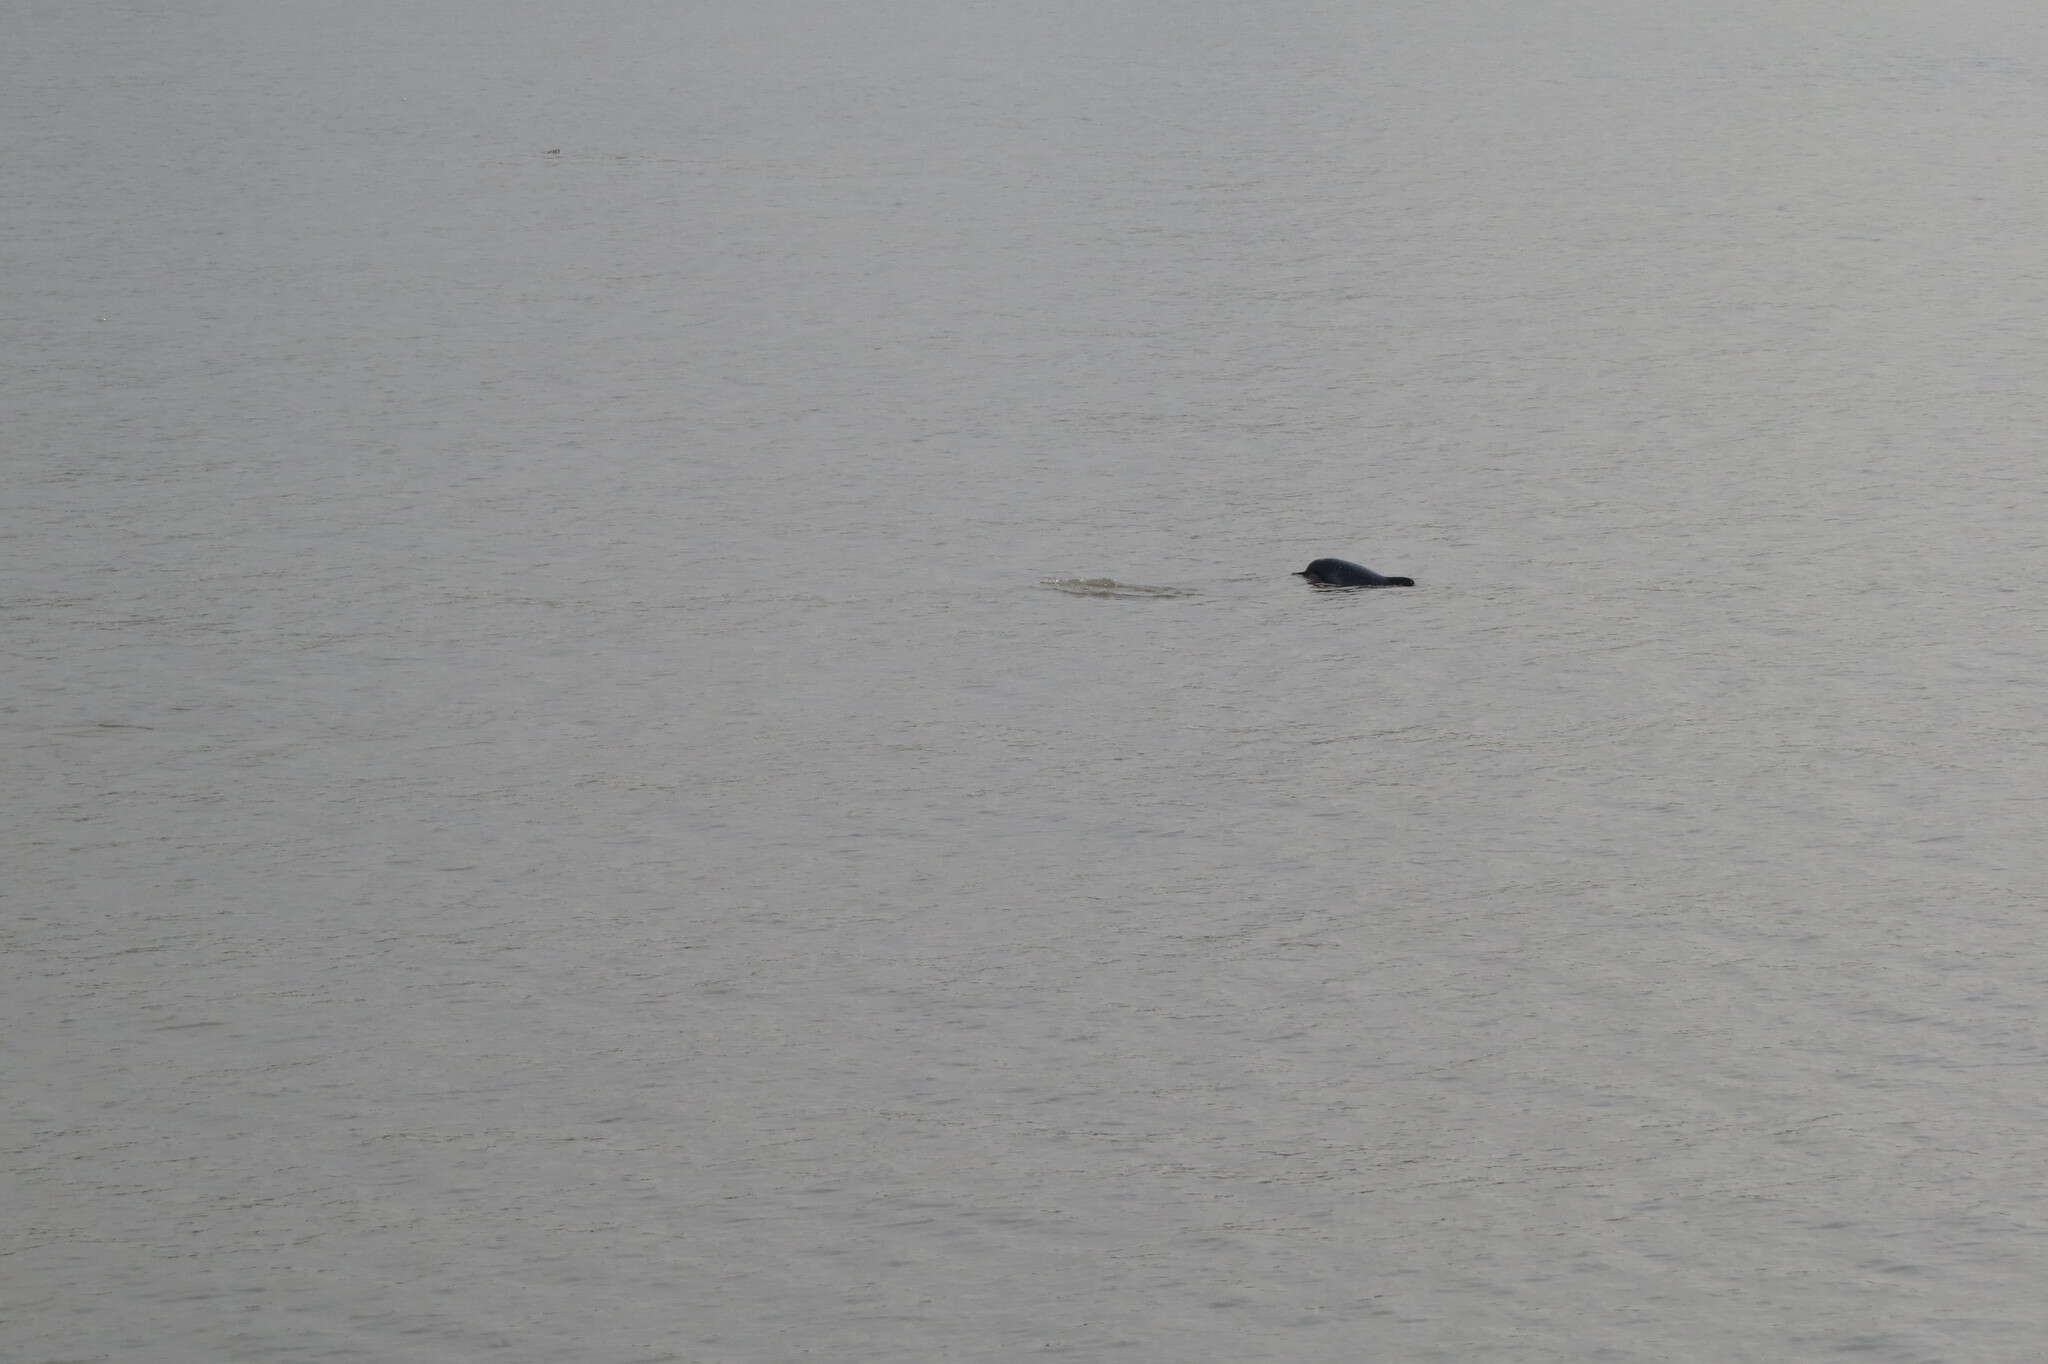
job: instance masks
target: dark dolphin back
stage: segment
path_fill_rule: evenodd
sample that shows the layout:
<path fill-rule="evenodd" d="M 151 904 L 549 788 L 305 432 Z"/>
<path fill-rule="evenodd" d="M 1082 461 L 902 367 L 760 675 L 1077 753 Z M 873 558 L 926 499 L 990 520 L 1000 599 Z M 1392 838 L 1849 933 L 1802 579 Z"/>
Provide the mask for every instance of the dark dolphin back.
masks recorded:
<path fill-rule="evenodd" d="M 1314 560 L 1307 568 L 1296 573 L 1315 583 L 1352 587 L 1381 586 L 1415 586 L 1411 578 L 1383 576 L 1361 565 L 1333 558 Z"/>

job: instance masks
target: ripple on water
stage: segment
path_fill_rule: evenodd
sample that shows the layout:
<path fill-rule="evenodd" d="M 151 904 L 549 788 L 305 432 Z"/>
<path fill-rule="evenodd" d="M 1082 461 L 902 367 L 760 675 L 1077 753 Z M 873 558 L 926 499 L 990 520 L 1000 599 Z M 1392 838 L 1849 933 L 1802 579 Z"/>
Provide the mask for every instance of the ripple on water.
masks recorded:
<path fill-rule="evenodd" d="M 1073 595 L 1096 597 L 1125 598 L 1176 598 L 1196 595 L 1191 590 L 1167 586 L 1153 586 L 1125 583 L 1109 578 L 1057 578 L 1041 580 L 1043 586 Z"/>

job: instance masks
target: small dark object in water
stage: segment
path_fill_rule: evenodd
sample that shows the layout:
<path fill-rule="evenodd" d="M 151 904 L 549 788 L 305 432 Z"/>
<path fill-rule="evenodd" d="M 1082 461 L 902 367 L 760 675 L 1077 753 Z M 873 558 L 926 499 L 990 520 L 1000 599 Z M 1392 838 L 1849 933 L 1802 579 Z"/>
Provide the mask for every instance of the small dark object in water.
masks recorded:
<path fill-rule="evenodd" d="M 1345 587 L 1411 587 L 1415 585 L 1412 578 L 1384 576 L 1358 564 L 1332 558 L 1314 560 L 1306 569 L 1297 571 L 1296 576 L 1303 576 L 1314 584 Z"/>

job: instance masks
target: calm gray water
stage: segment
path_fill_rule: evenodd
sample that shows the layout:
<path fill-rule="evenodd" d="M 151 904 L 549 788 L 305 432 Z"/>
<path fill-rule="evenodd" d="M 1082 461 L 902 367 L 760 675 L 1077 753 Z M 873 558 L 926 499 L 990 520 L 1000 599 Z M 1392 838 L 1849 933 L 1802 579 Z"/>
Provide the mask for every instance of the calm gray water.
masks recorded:
<path fill-rule="evenodd" d="M 2048 950 L 2042 946 L 2048 651 L 2040 517 L 2048 27 L 2020 0 L 1632 4 L 1621 0 L 772 0 L 15 2 L 0 53 L 11 206 L 5 235 L 10 905 L 1 967 L 0 1355 L 12 1363 L 754 1364 L 794 1361 L 2036 1361 L 2048 1352 Z M 1288 573 L 1327 554 L 1420 579 L 1415 591 L 1317 592 Z"/>

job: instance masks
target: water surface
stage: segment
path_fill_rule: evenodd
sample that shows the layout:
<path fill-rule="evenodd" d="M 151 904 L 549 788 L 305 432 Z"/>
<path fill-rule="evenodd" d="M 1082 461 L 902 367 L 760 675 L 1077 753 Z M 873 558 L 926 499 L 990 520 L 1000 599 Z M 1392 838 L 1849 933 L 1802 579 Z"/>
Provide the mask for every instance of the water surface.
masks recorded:
<path fill-rule="evenodd" d="M 4 91 L 18 209 L 7 237 L 12 665 L 4 700 L 16 866 L 5 972 L 8 1356 L 26 1361 L 1151 1361 L 2032 1361 L 2046 1330 L 2040 826 L 2048 648 L 2036 499 L 2047 71 L 2037 13 L 2016 5 L 1230 4 L 279 4 L 16 6 Z M 1326 554 L 1417 578 L 1413 592 L 1317 593 L 1290 574 Z"/>

